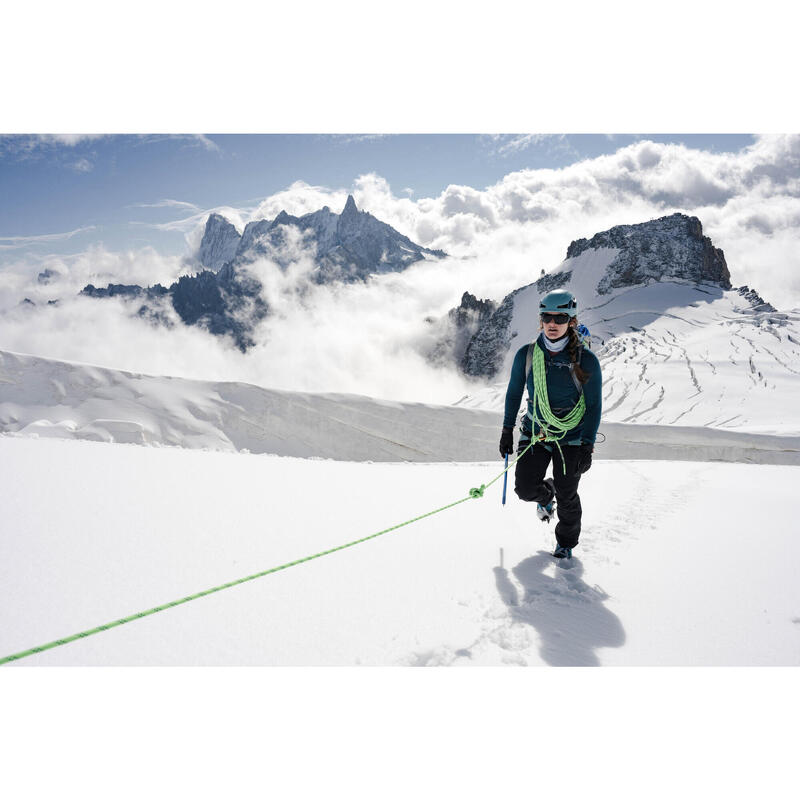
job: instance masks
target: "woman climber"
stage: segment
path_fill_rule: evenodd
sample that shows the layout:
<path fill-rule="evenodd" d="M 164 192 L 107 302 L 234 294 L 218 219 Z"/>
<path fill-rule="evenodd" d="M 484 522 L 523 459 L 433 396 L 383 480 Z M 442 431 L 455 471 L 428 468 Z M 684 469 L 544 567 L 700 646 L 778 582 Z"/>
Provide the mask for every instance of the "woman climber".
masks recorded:
<path fill-rule="evenodd" d="M 522 454 L 516 464 L 515 492 L 523 501 L 536 501 L 538 518 L 549 523 L 557 511 L 558 519 L 555 532 L 557 545 L 553 554 L 556 558 L 571 558 L 579 539 L 582 508 L 577 490 L 581 475 L 590 469 L 594 444 L 600 420 L 602 401 L 602 378 L 598 359 L 584 343 L 578 331 L 577 302 L 570 291 L 554 290 L 542 297 L 539 306 L 541 333 L 535 341 L 520 348 L 515 356 L 505 399 L 505 412 L 500 447 L 501 457 L 514 453 L 513 428 L 525 386 L 528 391 L 527 413 L 523 416 L 518 452 Z M 552 458 L 553 462 L 553 478 L 544 478 Z"/>

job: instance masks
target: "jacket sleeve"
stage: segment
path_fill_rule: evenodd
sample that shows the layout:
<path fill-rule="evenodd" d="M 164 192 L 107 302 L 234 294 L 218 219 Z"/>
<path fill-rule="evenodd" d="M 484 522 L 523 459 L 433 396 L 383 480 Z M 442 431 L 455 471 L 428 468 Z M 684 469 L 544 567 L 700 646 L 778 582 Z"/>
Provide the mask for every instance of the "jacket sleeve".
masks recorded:
<path fill-rule="evenodd" d="M 590 377 L 584 388 L 584 393 L 586 409 L 583 421 L 583 428 L 582 441 L 591 444 L 595 443 L 597 431 L 599 427 L 602 409 L 602 378 L 600 364 L 596 356 L 590 351 L 586 351 L 582 363 L 583 368 L 590 373 Z"/>
<path fill-rule="evenodd" d="M 505 409 L 503 427 L 514 428 L 525 386 L 525 371 L 526 355 L 528 346 L 526 343 L 517 353 L 514 359 L 505 400 Z"/>

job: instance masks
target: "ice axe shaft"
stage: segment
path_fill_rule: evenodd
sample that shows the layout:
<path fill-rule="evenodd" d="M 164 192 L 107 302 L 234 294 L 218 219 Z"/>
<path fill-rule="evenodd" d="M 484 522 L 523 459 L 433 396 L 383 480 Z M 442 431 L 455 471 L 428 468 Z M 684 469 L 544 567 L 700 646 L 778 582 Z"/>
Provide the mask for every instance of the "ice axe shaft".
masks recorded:
<path fill-rule="evenodd" d="M 506 471 L 504 474 L 504 478 L 502 500 L 502 505 L 505 505 L 506 501 L 507 480 L 508 474 L 507 470 L 508 468 L 508 453 L 505 456 L 505 463 Z"/>

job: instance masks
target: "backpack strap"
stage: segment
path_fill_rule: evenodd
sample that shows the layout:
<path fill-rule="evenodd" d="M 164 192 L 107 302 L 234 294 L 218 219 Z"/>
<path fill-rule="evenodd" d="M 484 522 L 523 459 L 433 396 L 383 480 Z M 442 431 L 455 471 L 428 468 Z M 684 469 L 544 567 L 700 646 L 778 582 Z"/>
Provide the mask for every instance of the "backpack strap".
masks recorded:
<path fill-rule="evenodd" d="M 527 382 L 532 370 L 532 360 L 535 342 L 529 344 L 526 355 L 525 374 L 525 384 L 527 389 Z"/>
<path fill-rule="evenodd" d="M 573 382 L 580 396 L 583 392 L 583 386 L 577 377 L 575 373 L 575 364 L 570 361 L 569 369 Z M 583 349 L 581 345 L 580 350 L 578 357 L 578 363 L 580 363 Z"/>

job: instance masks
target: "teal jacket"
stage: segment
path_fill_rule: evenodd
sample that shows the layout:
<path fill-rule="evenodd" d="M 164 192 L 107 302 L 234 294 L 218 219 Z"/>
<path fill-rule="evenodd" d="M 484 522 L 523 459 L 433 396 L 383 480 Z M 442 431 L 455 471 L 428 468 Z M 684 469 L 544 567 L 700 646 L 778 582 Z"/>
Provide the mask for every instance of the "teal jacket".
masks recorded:
<path fill-rule="evenodd" d="M 586 409 L 581 422 L 560 440 L 561 444 L 594 444 L 600 421 L 602 406 L 602 376 L 598 359 L 587 347 L 581 347 L 579 365 L 589 376 L 589 380 L 583 387 Z M 564 417 L 573 409 L 580 396 L 569 370 L 570 358 L 566 348 L 559 353 L 550 353 L 543 341 L 544 334 L 540 333 L 538 341 L 544 355 L 548 395 L 552 411 L 558 417 Z M 503 426 L 514 428 L 525 387 L 525 376 L 526 358 L 529 345 L 525 344 L 516 353 L 506 394 Z M 532 369 L 527 381 L 528 399 L 527 405 L 528 413 L 532 412 L 531 399 L 534 395 Z M 531 417 L 526 415 L 522 424 L 523 434 L 529 438 L 531 434 Z M 538 424 L 533 434 L 538 436 L 539 428 Z"/>

